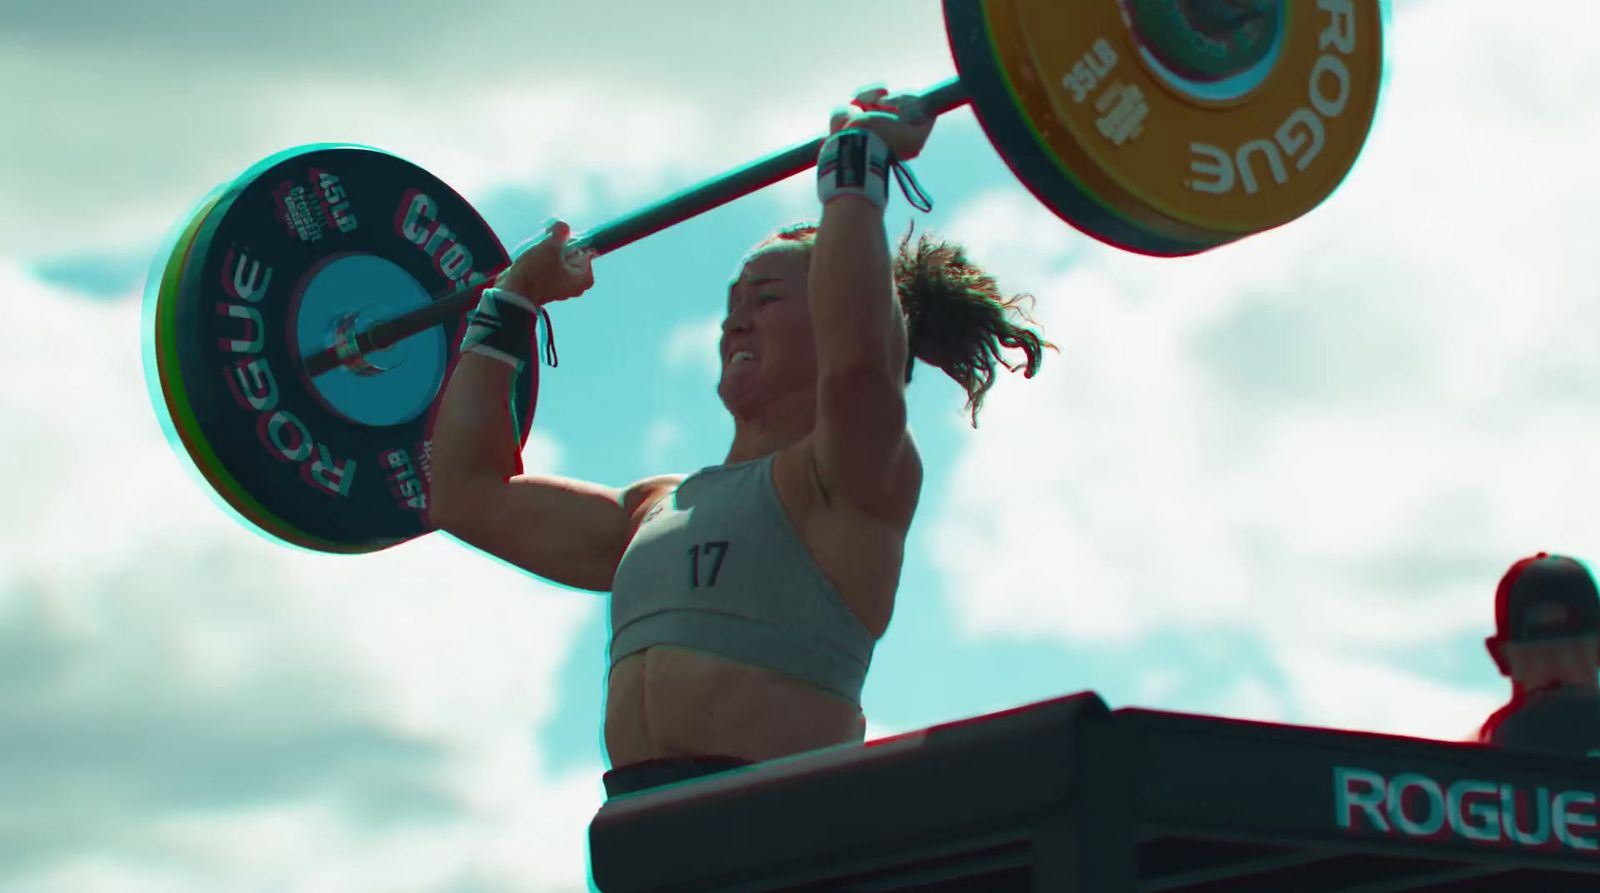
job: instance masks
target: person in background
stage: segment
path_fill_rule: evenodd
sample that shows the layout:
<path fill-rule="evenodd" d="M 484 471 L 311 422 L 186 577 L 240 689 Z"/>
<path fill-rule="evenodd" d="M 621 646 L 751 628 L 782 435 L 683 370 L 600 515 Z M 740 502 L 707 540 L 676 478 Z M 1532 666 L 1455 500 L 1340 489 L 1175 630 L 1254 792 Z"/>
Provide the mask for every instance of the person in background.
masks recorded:
<path fill-rule="evenodd" d="M 1511 680 L 1511 699 L 1488 718 L 1477 735 L 1478 742 L 1503 747 L 1600 757 L 1600 593 L 1587 567 L 1570 557 L 1541 552 L 1515 562 L 1501 579 L 1496 594 L 1496 634 L 1486 639 L 1486 646 L 1500 673 Z"/>

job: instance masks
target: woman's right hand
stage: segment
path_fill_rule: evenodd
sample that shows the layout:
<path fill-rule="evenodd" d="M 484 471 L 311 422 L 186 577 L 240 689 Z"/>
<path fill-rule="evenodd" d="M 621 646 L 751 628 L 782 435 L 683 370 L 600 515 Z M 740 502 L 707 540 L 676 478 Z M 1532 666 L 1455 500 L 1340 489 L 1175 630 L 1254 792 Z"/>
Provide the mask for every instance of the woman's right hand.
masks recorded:
<path fill-rule="evenodd" d="M 596 252 L 586 249 L 572 252 L 566 244 L 570 236 L 570 226 L 558 220 L 551 223 L 543 235 L 513 261 L 512 265 L 497 277 L 494 287 L 511 291 L 539 305 L 577 297 L 594 285 L 591 263 Z"/>

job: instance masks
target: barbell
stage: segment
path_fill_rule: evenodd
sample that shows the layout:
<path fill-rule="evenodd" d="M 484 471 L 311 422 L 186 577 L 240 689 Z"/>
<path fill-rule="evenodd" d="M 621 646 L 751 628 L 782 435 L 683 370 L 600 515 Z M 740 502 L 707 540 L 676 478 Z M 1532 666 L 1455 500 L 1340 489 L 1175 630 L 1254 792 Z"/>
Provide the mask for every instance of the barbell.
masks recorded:
<path fill-rule="evenodd" d="M 318 144 L 279 152 L 211 191 L 165 244 L 146 290 L 145 358 L 152 401 L 170 439 L 230 513 L 252 529 L 281 542 L 322 552 L 355 553 L 379 550 L 428 532 L 429 419 L 455 358 L 462 316 L 511 258 L 496 235 L 464 198 L 442 181 L 398 156 L 360 145 Z M 1385 52 L 1383 0 L 943 0 L 946 31 L 958 74 L 919 97 L 930 116 L 969 105 L 997 153 L 1034 197 L 1071 226 L 1115 248 L 1164 258 L 1197 254 L 1294 221 L 1329 197 L 1354 166 L 1375 117 Z M 813 167 L 824 140 L 820 138 L 765 157 L 573 238 L 600 256 Z M 525 443 L 536 407 L 538 366 L 531 343 L 511 397 L 520 443 Z"/>

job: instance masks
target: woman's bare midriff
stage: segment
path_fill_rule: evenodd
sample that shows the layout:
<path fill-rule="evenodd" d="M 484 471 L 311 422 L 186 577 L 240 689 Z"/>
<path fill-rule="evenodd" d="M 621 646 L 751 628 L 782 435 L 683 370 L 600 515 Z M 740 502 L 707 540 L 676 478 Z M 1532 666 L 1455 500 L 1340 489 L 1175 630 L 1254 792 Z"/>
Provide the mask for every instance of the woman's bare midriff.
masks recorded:
<path fill-rule="evenodd" d="M 783 673 L 676 646 L 658 645 L 624 658 L 613 667 L 608 678 L 604 739 L 612 768 L 652 759 L 679 756 L 724 755 L 758 762 L 844 743 L 861 743 L 865 737 L 865 717 L 860 708 L 846 699 L 804 680 Z M 819 518 L 800 472 L 810 462 L 780 457 L 773 474 L 779 497 L 814 560 L 864 627 L 876 638 L 887 628 L 898 580 L 905 534 L 856 518 L 832 516 Z"/>
<path fill-rule="evenodd" d="M 674 646 L 658 645 L 622 659 L 613 667 L 608 683 L 605 724 L 606 747 L 613 768 L 660 757 L 718 754 L 757 762 L 847 742 L 863 742 L 866 722 L 860 709 L 841 697 L 781 673 Z"/>

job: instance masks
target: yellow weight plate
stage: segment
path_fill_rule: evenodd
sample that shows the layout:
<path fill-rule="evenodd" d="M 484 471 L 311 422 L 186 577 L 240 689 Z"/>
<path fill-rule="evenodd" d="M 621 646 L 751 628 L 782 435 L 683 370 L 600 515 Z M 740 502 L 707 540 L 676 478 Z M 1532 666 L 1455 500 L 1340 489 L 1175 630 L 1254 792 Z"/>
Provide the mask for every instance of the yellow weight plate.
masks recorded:
<path fill-rule="evenodd" d="M 1052 95 L 1063 89 L 1061 77 L 1049 78 L 1036 68 L 1018 8 L 1020 0 L 987 0 L 984 17 L 993 63 L 1002 73 L 1008 89 L 1002 97 L 995 90 L 979 94 L 985 102 L 975 102 L 975 108 L 997 150 L 1018 168 L 1018 162 L 1029 163 L 1017 175 L 1053 210 L 1085 232 L 1121 249 L 1157 256 L 1194 255 L 1233 238 L 1172 219 L 1131 198 L 1055 114 Z M 1080 45 L 1083 37 L 1069 21 L 1062 21 L 1048 40 Z M 972 64 L 962 69 L 963 83 L 982 80 L 987 70 Z"/>
<path fill-rule="evenodd" d="M 1064 129 L 1074 145 L 1057 148 L 1060 155 L 1107 205 L 1177 238 L 1210 232 L 1220 243 L 1276 227 L 1306 214 L 1329 196 L 1352 168 L 1373 122 L 1383 70 L 1382 11 L 1378 0 L 1324 0 L 1284 3 L 1279 44 L 1256 70 L 1219 84 L 1195 84 L 1165 69 L 1144 46 L 1119 0 L 1000 0 L 1014 15 L 1015 32 L 1027 45 L 1036 77 L 1050 108 L 1046 114 L 1030 100 L 1029 115 L 1045 124 L 1041 132 L 1056 146 Z M 1007 16 L 992 13 L 991 22 L 998 28 Z"/>

